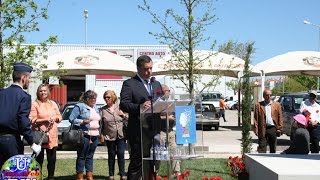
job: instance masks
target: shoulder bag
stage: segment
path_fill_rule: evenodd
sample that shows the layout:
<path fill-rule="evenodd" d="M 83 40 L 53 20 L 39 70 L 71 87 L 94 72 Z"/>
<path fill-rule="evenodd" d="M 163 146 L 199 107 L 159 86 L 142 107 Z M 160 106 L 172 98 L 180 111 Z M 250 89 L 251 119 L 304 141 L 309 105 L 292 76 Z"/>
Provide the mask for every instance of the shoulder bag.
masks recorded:
<path fill-rule="evenodd" d="M 83 144 L 84 135 L 82 130 L 80 129 L 73 129 L 73 122 L 68 130 L 62 132 L 62 144 L 65 145 L 82 146 Z"/>
<path fill-rule="evenodd" d="M 122 128 L 123 132 L 124 138 L 127 139 L 128 131 L 128 117 L 127 119 L 126 117 L 122 119 L 123 126 L 123 130 Z"/>
<path fill-rule="evenodd" d="M 39 145 L 43 144 L 47 144 L 48 142 L 48 137 L 47 133 L 42 131 L 43 130 L 33 130 L 32 133 L 33 137 L 33 141 L 34 143 Z"/>
<path fill-rule="evenodd" d="M 34 143 L 39 145 L 44 144 L 48 144 L 48 138 L 47 131 L 48 133 L 50 126 L 51 128 L 51 122 L 49 125 L 46 130 L 46 131 L 41 130 L 40 126 L 36 123 L 36 129 L 34 130 L 32 130 L 33 140 Z"/>

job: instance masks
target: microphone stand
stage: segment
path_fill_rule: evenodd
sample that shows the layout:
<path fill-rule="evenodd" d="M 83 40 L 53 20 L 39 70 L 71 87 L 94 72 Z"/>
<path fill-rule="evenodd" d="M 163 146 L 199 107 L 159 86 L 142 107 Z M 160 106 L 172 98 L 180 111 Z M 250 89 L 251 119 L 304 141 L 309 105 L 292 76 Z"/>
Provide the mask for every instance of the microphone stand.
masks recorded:
<path fill-rule="evenodd" d="M 153 155 L 152 159 L 153 173 L 152 171 L 154 179 L 156 179 L 156 161 L 155 146 L 156 148 L 155 144 L 155 140 L 154 138 L 156 130 L 155 129 L 155 121 L 154 114 L 153 103 L 154 95 L 153 91 L 154 92 L 152 88 L 152 85 L 154 81 L 154 77 L 153 76 L 150 80 L 149 86 L 149 90 L 150 92 L 149 97 L 148 97 L 151 103 L 151 112 L 152 128 L 152 145 Z"/>

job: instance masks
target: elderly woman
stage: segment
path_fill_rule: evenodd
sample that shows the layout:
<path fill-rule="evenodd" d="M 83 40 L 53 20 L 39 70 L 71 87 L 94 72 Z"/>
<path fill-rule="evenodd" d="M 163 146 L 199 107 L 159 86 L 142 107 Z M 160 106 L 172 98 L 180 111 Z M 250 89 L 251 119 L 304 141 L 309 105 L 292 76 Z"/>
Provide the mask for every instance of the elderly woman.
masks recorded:
<path fill-rule="evenodd" d="M 58 145 L 58 134 L 57 125 L 61 120 L 62 118 L 57 105 L 55 102 L 49 99 L 50 95 L 49 87 L 45 84 L 41 84 L 37 90 L 37 98 L 32 104 L 31 111 L 29 117 L 31 121 L 32 127 L 34 130 L 39 127 L 43 132 L 47 132 L 48 136 L 48 144 L 44 144 L 39 155 L 37 156 L 36 161 L 42 166 L 44 158 L 44 150 L 46 150 L 47 159 L 48 163 L 47 165 L 48 175 L 48 180 L 54 179 L 54 175 L 56 160 L 56 153 Z"/>
<path fill-rule="evenodd" d="M 292 141 L 290 147 L 282 152 L 281 154 L 308 154 L 310 150 L 310 136 L 308 130 L 306 129 L 307 125 L 307 120 L 305 116 L 301 114 L 298 114 L 293 117 L 294 121 L 293 127 L 297 129 L 294 132 Z"/>
<path fill-rule="evenodd" d="M 117 97 L 114 91 L 109 90 L 104 93 L 104 98 L 107 104 L 101 109 L 102 117 L 102 128 L 101 141 L 102 143 L 106 142 L 108 150 L 108 158 L 109 176 L 109 180 L 114 180 L 115 155 L 117 155 L 118 160 L 118 164 L 121 180 L 127 179 L 126 174 L 124 169 L 125 167 L 125 163 L 124 154 L 126 146 L 123 130 L 123 119 L 125 118 L 125 114 L 119 109 L 119 105 L 117 103 Z"/>
<path fill-rule="evenodd" d="M 81 129 L 84 133 L 83 146 L 77 148 L 77 153 L 76 166 L 77 180 L 83 180 L 83 171 L 85 167 L 87 180 L 93 180 L 93 157 L 98 143 L 100 126 L 99 123 L 101 119 L 98 108 L 95 106 L 96 102 L 97 95 L 93 90 L 88 90 L 80 97 L 80 101 L 76 104 L 69 117 L 70 124 L 73 124 L 73 128 L 77 129 Z"/>

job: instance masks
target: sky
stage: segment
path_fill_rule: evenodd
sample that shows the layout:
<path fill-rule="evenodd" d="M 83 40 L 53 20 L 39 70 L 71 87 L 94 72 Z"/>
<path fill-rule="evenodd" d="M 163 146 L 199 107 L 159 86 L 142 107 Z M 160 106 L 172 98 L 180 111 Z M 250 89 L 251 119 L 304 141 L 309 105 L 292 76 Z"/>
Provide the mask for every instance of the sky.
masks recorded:
<path fill-rule="evenodd" d="M 264 1 L 252 0 L 219 0 L 214 2 L 213 9 L 211 13 L 218 18 L 216 22 L 206 28 L 205 36 L 210 36 L 211 41 L 202 43 L 198 49 L 204 50 L 208 50 L 210 43 L 216 40 L 217 44 L 214 49 L 217 50 L 218 46 L 230 40 L 233 40 L 241 43 L 254 42 L 255 51 L 250 62 L 254 65 L 260 62 L 281 54 L 291 51 L 317 51 L 320 45 L 320 28 L 302 23 L 305 19 L 315 24 L 320 25 L 320 0 L 268 0 Z M 160 32 L 160 26 L 152 24 L 150 15 L 138 8 L 138 5 L 143 3 L 143 0 L 52 0 L 49 9 L 49 19 L 45 21 L 39 21 L 40 32 L 32 33 L 26 35 L 27 43 L 38 43 L 43 41 L 49 36 L 54 35 L 58 35 L 58 43 L 63 44 L 85 44 L 85 31 L 87 34 L 87 44 L 130 45 L 154 45 L 161 44 L 148 32 Z M 183 8 L 179 3 L 180 0 L 149 0 L 148 2 L 159 16 L 163 16 L 166 9 L 171 8 L 178 12 L 182 12 Z M 83 13 L 85 9 L 89 11 L 89 16 L 87 20 L 87 31 L 85 29 L 85 19 Z M 197 14 L 202 11 L 200 9 L 194 12 Z M 42 4 L 44 0 L 38 0 Z"/>

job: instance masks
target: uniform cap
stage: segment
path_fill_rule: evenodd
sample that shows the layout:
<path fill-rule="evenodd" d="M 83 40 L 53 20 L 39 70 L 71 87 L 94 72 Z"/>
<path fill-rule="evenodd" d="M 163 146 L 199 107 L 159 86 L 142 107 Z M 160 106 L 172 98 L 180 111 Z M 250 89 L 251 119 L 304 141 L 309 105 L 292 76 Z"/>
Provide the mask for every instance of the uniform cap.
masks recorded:
<path fill-rule="evenodd" d="M 312 94 L 317 97 L 317 91 L 313 90 L 312 89 L 309 93 L 310 96 Z"/>
<path fill-rule="evenodd" d="M 29 65 L 21 62 L 14 62 L 13 69 L 14 71 L 23 72 L 27 72 L 31 73 L 33 70 L 32 66 Z"/>

